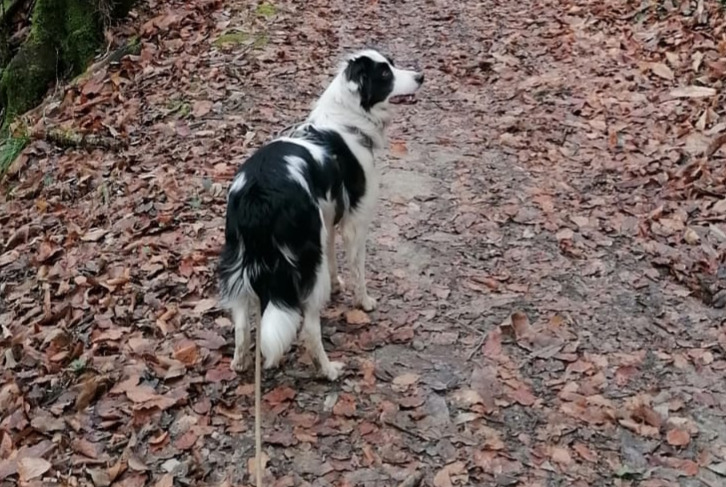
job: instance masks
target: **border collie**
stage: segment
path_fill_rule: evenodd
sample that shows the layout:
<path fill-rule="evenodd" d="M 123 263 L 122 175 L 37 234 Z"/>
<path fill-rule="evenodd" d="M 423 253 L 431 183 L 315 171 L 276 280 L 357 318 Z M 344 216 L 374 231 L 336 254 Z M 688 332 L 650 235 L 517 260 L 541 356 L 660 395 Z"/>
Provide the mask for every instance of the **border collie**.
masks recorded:
<path fill-rule="evenodd" d="M 235 348 L 231 369 L 241 371 L 247 367 L 246 352 L 250 342 L 249 314 L 260 317 L 257 326 L 261 326 L 260 349 L 265 360 L 264 368 L 275 367 L 293 343 L 301 321 L 305 345 L 325 377 L 335 381 L 343 367 L 342 363 L 330 361 L 323 347 L 321 334 L 320 313 L 330 297 L 331 286 L 343 284 L 338 277 L 334 242 L 336 224 L 341 229 L 351 272 L 355 304 L 368 312 L 376 307 L 376 300 L 367 293 L 364 272 L 366 234 L 374 213 L 379 183 L 373 156 L 384 146 L 384 130 L 390 118 L 390 104 L 415 93 L 423 83 L 424 75 L 418 72 L 396 68 L 391 59 L 374 50 L 365 50 L 348 57 L 331 83 L 318 100 L 307 120 L 284 136 L 262 147 L 240 166 L 229 190 L 226 217 L 225 242 L 219 266 L 221 307 L 231 310 L 235 331 Z"/>

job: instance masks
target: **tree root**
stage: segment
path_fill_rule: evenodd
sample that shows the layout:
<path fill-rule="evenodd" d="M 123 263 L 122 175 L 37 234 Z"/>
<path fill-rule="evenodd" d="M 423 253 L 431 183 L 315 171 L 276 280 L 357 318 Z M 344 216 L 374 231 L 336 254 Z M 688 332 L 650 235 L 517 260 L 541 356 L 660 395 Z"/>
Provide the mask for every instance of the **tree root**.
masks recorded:
<path fill-rule="evenodd" d="M 101 148 L 115 150 L 119 149 L 125 146 L 122 140 L 106 136 L 95 134 L 82 134 L 64 129 L 54 128 L 48 128 L 35 131 L 31 134 L 31 138 L 38 140 L 44 140 L 63 148 L 79 148 L 88 149 Z"/>

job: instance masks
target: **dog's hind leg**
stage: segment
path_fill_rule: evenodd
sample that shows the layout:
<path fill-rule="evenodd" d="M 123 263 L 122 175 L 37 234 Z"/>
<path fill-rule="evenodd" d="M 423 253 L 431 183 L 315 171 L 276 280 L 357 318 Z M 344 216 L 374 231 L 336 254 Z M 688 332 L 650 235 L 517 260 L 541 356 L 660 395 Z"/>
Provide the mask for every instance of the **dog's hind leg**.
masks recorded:
<path fill-rule="evenodd" d="M 250 343 L 250 326 L 249 322 L 250 300 L 248 296 L 239 296 L 231 307 L 232 318 L 234 323 L 235 339 L 235 346 L 233 359 L 230 366 L 233 371 L 240 372 L 245 370 L 249 364 L 246 353 Z"/>
<path fill-rule="evenodd" d="M 327 253 L 326 249 L 315 276 L 315 282 L 312 291 L 305 301 L 303 307 L 303 334 L 305 345 L 312 357 L 318 365 L 323 375 L 332 381 L 337 379 L 344 366 L 342 362 L 331 362 L 324 349 L 322 341 L 320 314 L 327 301 L 330 291 L 330 277 L 328 272 Z M 325 238 L 325 234 L 320 236 Z"/>
<path fill-rule="evenodd" d="M 335 362 L 330 360 L 323 347 L 322 338 L 320 316 L 320 310 L 316 310 L 308 308 L 305 313 L 303 324 L 303 330 L 305 345 L 311 355 L 319 367 L 322 374 L 330 380 L 333 381 L 338 378 L 344 366 L 343 362 Z"/>
<path fill-rule="evenodd" d="M 353 217 L 344 221 L 343 226 L 343 234 L 345 249 L 350 267 L 355 303 L 356 306 L 360 307 L 366 311 L 370 311 L 376 308 L 376 300 L 368 295 L 365 278 L 366 237 L 368 224 L 366 220 Z"/>

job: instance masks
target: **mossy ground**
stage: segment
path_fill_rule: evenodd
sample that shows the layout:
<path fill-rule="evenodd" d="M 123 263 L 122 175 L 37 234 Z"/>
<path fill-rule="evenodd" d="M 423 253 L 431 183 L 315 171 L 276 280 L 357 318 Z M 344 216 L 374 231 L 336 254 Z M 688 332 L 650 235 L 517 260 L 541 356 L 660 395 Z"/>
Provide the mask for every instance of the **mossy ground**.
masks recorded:
<path fill-rule="evenodd" d="M 276 6 L 269 2 L 263 2 L 256 7 L 255 12 L 258 16 L 268 18 L 272 17 L 276 14 L 278 10 Z"/>
<path fill-rule="evenodd" d="M 213 45 L 219 48 L 231 46 L 250 45 L 257 49 L 265 47 L 269 42 L 269 36 L 265 33 L 258 33 L 252 34 L 242 31 L 231 31 L 222 35 L 213 41 Z"/>
<path fill-rule="evenodd" d="M 29 138 L 24 135 L 21 136 L 9 137 L 4 140 L 0 141 L 0 176 L 4 175 L 12 163 L 19 155 L 29 142 Z"/>

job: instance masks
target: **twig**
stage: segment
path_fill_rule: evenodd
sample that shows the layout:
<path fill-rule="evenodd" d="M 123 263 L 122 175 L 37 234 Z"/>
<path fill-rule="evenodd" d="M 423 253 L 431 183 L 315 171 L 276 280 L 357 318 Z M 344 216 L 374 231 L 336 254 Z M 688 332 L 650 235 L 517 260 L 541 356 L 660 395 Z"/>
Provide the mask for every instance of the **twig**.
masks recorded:
<path fill-rule="evenodd" d="M 423 441 L 430 442 L 431 440 L 424 435 L 416 431 L 411 431 L 391 421 L 383 420 L 383 424 L 390 426 L 399 431 L 405 433 L 409 435 L 417 438 Z"/>
<path fill-rule="evenodd" d="M 475 354 L 480 350 L 484 343 L 488 335 L 484 334 L 483 334 L 480 339 L 479 341 L 473 348 L 469 354 L 467 358 L 467 361 L 471 361 Z"/>
<path fill-rule="evenodd" d="M 715 152 L 719 150 L 720 147 L 726 144 L 726 133 L 722 133 L 715 138 L 709 145 L 705 153 L 706 158 L 711 157 Z"/>
<path fill-rule="evenodd" d="M 650 4 L 648 4 L 634 11 L 629 14 L 619 17 L 619 20 L 630 20 L 635 17 L 643 13 L 651 8 Z"/>
<path fill-rule="evenodd" d="M 417 471 L 407 477 L 404 481 L 400 483 L 398 487 L 417 487 L 423 479 L 423 472 Z"/>
<path fill-rule="evenodd" d="M 461 322 L 463 321 L 458 321 L 458 324 L 475 333 L 485 336 L 488 334 L 484 331 L 476 328 L 467 323 Z M 472 323 L 475 320 L 471 320 Z"/>

